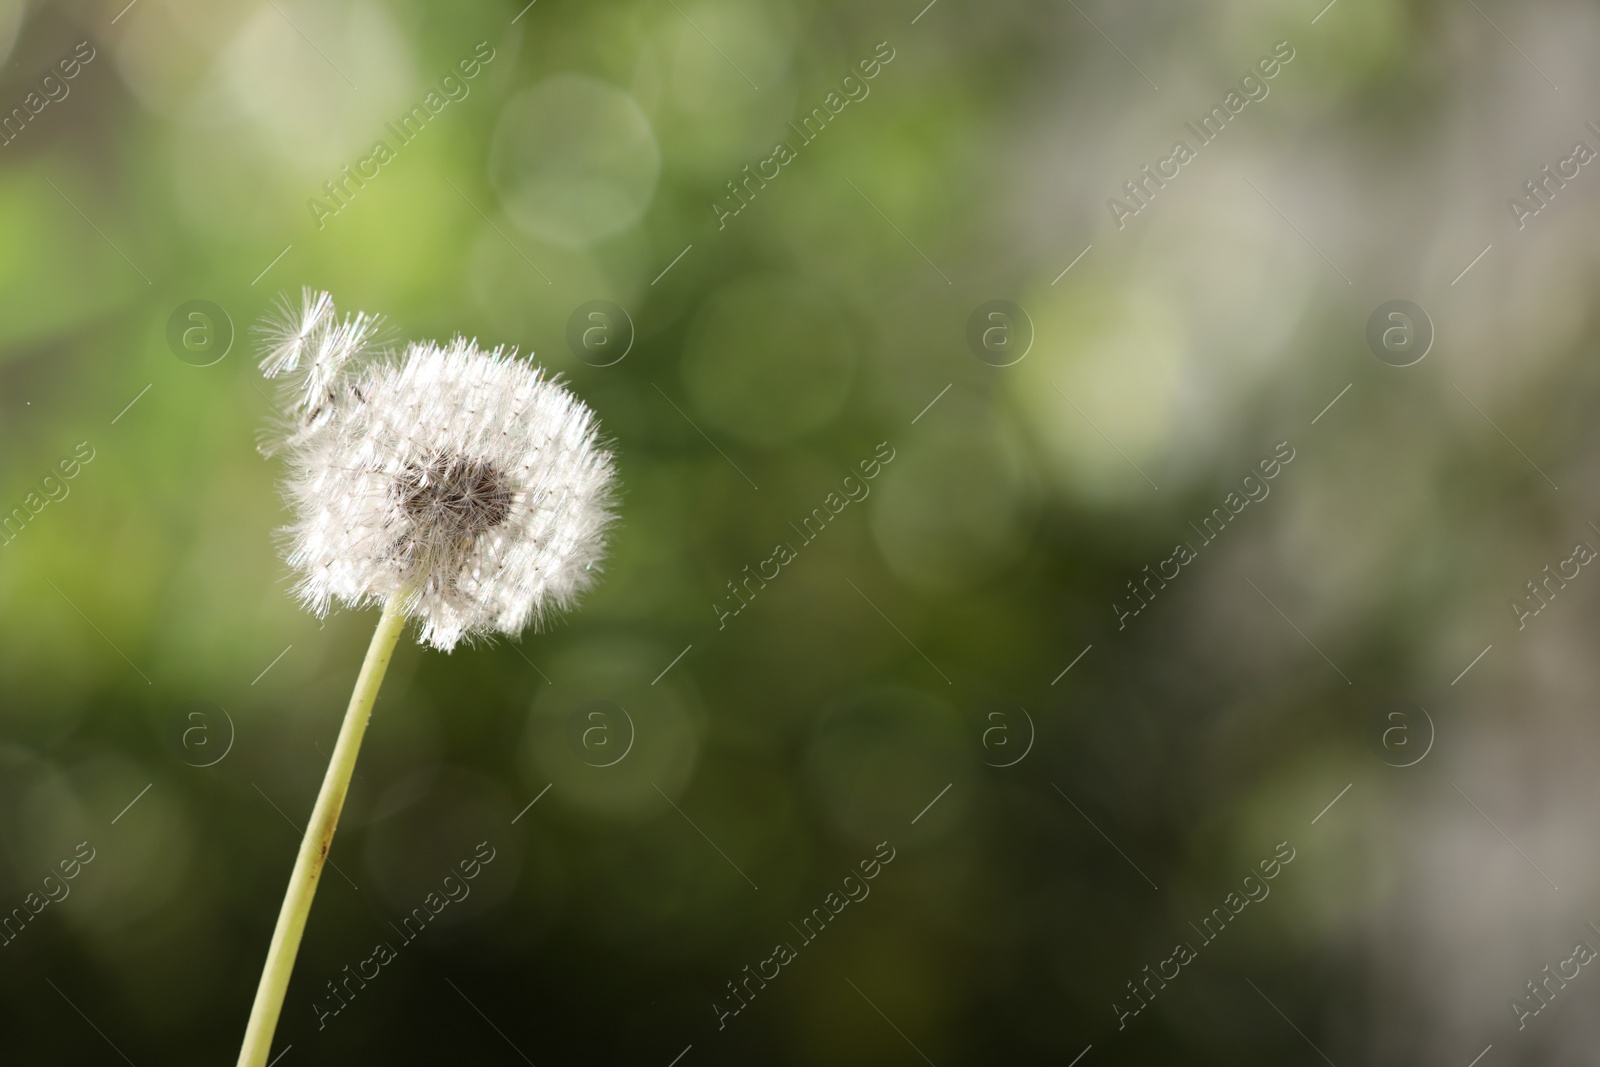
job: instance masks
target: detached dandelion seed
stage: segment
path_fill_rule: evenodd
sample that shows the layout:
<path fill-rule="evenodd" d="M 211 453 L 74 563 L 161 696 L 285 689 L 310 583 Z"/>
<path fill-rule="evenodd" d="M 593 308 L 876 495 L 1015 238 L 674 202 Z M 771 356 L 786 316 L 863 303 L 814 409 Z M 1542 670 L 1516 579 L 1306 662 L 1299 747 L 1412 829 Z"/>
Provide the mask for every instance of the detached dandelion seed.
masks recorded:
<path fill-rule="evenodd" d="M 558 382 L 502 347 L 486 351 L 466 339 L 408 344 L 396 355 L 382 345 L 383 320 L 363 313 L 338 319 L 330 294 L 306 290 L 298 307 L 286 304 L 264 330 L 263 373 L 280 380 L 282 417 L 262 443 L 263 453 L 285 453 L 289 472 L 283 489 L 295 517 L 284 532 L 286 557 L 296 575 L 295 594 L 322 617 L 334 606 L 383 608 L 291 877 L 246 1032 L 239 1067 L 264 1066 L 313 895 L 337 823 L 364 730 L 390 657 L 408 620 L 420 623 L 419 643 L 445 651 L 496 634 L 516 635 L 568 608 L 595 582 L 613 514 L 615 470 L 592 412 Z"/>
<path fill-rule="evenodd" d="M 344 368 L 356 358 L 375 354 L 377 338 L 383 326 L 381 318 L 362 313 L 337 321 L 331 295 L 304 289 L 298 311 L 285 299 L 277 314 L 261 327 L 266 350 L 260 365 L 265 377 L 282 379 L 283 418 L 263 444 L 269 454 L 299 443 L 328 422 L 339 398 L 338 383 Z"/>

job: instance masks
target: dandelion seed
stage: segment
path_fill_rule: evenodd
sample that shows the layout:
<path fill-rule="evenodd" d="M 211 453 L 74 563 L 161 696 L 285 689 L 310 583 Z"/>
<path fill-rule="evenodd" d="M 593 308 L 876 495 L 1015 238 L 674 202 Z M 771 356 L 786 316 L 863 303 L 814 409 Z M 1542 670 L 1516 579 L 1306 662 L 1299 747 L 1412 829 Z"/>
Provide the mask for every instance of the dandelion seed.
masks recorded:
<path fill-rule="evenodd" d="M 265 377 L 281 379 L 281 392 L 286 418 L 278 421 L 264 443 L 263 450 L 269 454 L 304 443 L 314 432 L 330 422 L 337 407 L 350 395 L 350 386 L 342 381 L 347 367 L 360 357 L 377 355 L 384 326 L 382 317 L 359 312 L 339 321 L 330 294 L 306 288 L 298 311 L 286 299 L 261 329 L 266 349 L 260 365 Z"/>

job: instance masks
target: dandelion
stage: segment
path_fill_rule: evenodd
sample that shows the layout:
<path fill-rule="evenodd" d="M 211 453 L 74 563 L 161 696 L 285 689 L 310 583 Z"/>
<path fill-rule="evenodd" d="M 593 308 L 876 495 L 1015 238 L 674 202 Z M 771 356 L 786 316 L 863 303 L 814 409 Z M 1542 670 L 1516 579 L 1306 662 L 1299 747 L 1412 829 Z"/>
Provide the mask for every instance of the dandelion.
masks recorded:
<path fill-rule="evenodd" d="M 411 343 L 396 356 L 380 349 L 381 320 L 365 313 L 338 319 L 330 296 L 306 290 L 298 310 L 286 307 L 267 328 L 263 373 L 282 382 L 283 417 L 262 450 L 286 452 L 289 472 L 284 491 L 295 517 L 284 533 L 298 599 L 321 617 L 335 605 L 383 608 L 295 865 L 246 1032 L 240 1067 L 264 1065 L 315 888 L 333 834 L 373 702 L 392 653 L 408 619 L 420 623 L 419 642 L 448 652 L 461 642 L 540 627 L 555 613 L 569 608 L 594 580 L 613 510 L 614 460 L 599 442 L 596 418 L 570 391 L 501 347 L 487 352 L 468 340 Z"/>

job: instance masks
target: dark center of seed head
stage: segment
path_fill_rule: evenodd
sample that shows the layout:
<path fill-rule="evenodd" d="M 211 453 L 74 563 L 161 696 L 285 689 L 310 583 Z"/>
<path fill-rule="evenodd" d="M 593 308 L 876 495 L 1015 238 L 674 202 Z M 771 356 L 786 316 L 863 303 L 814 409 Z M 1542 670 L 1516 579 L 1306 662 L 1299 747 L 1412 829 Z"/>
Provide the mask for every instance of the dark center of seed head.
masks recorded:
<path fill-rule="evenodd" d="M 513 496 L 508 480 L 493 466 L 482 460 L 463 457 L 439 457 L 422 464 L 407 464 L 396 480 L 400 506 L 416 528 L 470 538 L 504 523 L 509 515 Z"/>

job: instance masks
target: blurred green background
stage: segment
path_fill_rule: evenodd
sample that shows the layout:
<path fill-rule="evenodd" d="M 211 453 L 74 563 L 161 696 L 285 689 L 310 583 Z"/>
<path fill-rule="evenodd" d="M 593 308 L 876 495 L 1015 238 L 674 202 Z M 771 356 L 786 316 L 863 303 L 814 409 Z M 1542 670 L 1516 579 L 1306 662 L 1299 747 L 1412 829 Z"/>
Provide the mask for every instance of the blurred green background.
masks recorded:
<path fill-rule="evenodd" d="M 282 891 L 376 613 L 309 617 L 292 602 L 275 532 L 287 519 L 256 436 L 271 414 L 251 331 L 281 295 L 325 287 L 342 310 L 384 313 L 404 340 L 464 335 L 531 354 L 595 407 L 620 460 L 622 515 L 600 588 L 547 633 L 441 656 L 404 643 L 380 697 L 277 1033 L 282 1063 L 1062 1064 L 1417 1063 L 1584 1064 L 1600 1028 L 1587 972 L 1520 1028 L 1508 1001 L 1597 930 L 1595 576 L 1529 587 L 1599 536 L 1595 283 L 1600 181 L 1586 165 L 1520 226 L 1506 199 L 1598 135 L 1600 11 L 1580 3 L 1205 0 L 1192 4 L 652 0 L 598 4 L 146 0 L 0 4 L 0 590 L 0 912 L 4 1063 L 233 1063 Z M 1121 226 L 1107 201 L 1161 159 L 1278 44 L 1294 57 Z M 1421 362 L 1368 349 L 1368 318 L 1398 298 L 1425 308 Z M 485 841 L 493 862 L 410 943 L 396 927 Z M 895 858 L 810 942 L 798 927 L 881 845 Z M 786 941 L 797 955 L 734 1016 L 731 991 Z M 1294 853 L 1257 904 L 1225 903 L 1279 846 Z M 397 957 L 341 1001 L 329 990 L 386 940 Z M 1186 941 L 1198 954 L 1170 983 L 1132 988 Z M 1239 912 L 1213 944 L 1197 925 L 1218 906 Z"/>

